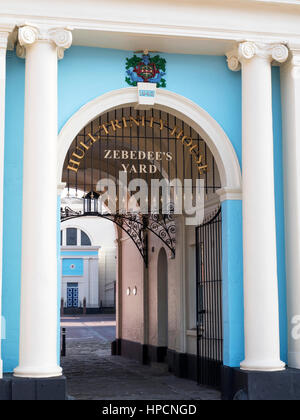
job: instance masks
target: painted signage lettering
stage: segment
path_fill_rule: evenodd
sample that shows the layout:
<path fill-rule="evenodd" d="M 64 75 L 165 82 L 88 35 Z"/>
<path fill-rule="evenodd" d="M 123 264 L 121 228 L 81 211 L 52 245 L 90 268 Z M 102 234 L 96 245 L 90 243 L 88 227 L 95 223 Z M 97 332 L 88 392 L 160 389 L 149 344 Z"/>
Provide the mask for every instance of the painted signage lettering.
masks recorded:
<path fill-rule="evenodd" d="M 198 146 L 191 137 L 184 135 L 184 131 L 178 127 L 170 128 L 166 127 L 163 119 L 156 120 L 152 116 L 148 121 L 144 117 L 136 117 L 130 116 L 119 120 L 113 120 L 98 127 L 99 131 L 97 135 L 88 133 L 86 142 L 80 142 L 75 148 L 69 160 L 67 169 L 77 173 L 80 167 L 82 159 L 84 158 L 87 151 L 97 142 L 102 140 L 101 133 L 107 136 L 116 132 L 117 130 L 130 127 L 148 127 L 153 128 L 155 124 L 159 125 L 160 132 L 165 128 L 170 131 L 170 135 L 175 137 L 183 146 L 187 148 L 198 168 L 199 174 L 203 174 L 209 168 L 203 161 L 203 156 Z M 104 153 L 104 159 L 129 160 L 146 160 L 159 162 L 165 159 L 168 163 L 174 159 L 170 152 L 142 151 L 110 150 L 106 149 Z M 129 167 L 132 173 L 154 173 L 158 170 L 155 165 L 148 165 L 148 170 L 145 164 L 131 165 L 125 163 L 122 164 L 123 170 L 129 171 Z"/>
<path fill-rule="evenodd" d="M 169 152 L 162 152 L 146 151 L 148 152 L 142 151 L 137 151 L 115 150 L 105 150 L 104 155 L 104 159 L 129 160 L 136 160 L 161 161 L 165 158 L 166 161 L 172 161 L 173 157 L 171 153 Z"/>
<path fill-rule="evenodd" d="M 164 160 L 168 162 L 173 161 L 173 155 L 169 152 L 142 151 L 112 150 L 104 150 L 104 159 L 110 159 L 126 161 L 128 160 L 133 161 L 139 161 L 135 164 L 123 163 L 121 165 L 123 171 L 128 173 L 135 174 L 139 173 L 142 174 L 155 174 L 158 169 L 154 164 L 149 164 L 139 163 L 146 160 L 150 162 L 160 162 Z"/>

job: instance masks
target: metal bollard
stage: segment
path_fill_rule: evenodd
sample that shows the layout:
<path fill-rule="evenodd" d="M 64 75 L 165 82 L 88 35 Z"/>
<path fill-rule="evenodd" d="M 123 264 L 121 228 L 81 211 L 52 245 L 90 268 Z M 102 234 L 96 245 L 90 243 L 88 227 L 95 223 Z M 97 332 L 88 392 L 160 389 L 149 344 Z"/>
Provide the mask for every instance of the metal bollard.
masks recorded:
<path fill-rule="evenodd" d="M 62 328 L 62 340 L 61 353 L 61 357 L 65 357 L 66 355 L 66 328 Z"/>

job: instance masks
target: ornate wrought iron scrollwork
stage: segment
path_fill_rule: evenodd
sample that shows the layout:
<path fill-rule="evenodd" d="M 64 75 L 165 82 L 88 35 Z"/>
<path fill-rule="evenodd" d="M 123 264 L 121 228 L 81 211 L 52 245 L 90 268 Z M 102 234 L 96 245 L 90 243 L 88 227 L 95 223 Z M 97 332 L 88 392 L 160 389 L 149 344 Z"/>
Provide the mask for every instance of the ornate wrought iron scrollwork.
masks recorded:
<path fill-rule="evenodd" d="M 67 219 L 81 216 L 83 215 L 81 211 L 76 211 L 67 206 L 61 208 L 61 221 L 67 220 Z"/>
<path fill-rule="evenodd" d="M 143 215 L 138 213 L 117 214 L 113 215 L 108 213 L 104 214 L 98 213 L 97 215 L 93 214 L 95 216 L 103 218 L 111 221 L 121 228 L 132 239 L 139 251 L 143 259 L 146 266 L 148 266 L 148 242 L 147 231 L 151 232 L 155 235 L 169 248 L 172 253 L 173 257 L 175 257 L 176 243 L 176 227 L 174 214 L 172 209 L 166 215 L 158 214 Z M 68 207 L 66 207 L 61 209 L 61 221 L 86 216 L 80 212 L 77 212 Z"/>
<path fill-rule="evenodd" d="M 146 266 L 148 265 L 148 250 L 147 235 L 145 223 L 144 218 L 142 215 L 135 213 L 131 213 L 127 214 L 119 214 L 113 215 L 109 214 L 99 215 L 99 216 L 110 220 L 120 227 L 121 229 L 125 231 L 128 236 L 132 239 L 139 251 L 144 261 Z"/>
<path fill-rule="evenodd" d="M 176 225 L 174 213 L 174 207 L 172 204 L 169 209 L 167 214 L 151 214 L 148 219 L 148 223 L 147 227 L 149 231 L 150 231 L 162 240 L 163 243 L 169 248 L 172 253 L 173 257 L 175 257 L 176 249 Z"/>

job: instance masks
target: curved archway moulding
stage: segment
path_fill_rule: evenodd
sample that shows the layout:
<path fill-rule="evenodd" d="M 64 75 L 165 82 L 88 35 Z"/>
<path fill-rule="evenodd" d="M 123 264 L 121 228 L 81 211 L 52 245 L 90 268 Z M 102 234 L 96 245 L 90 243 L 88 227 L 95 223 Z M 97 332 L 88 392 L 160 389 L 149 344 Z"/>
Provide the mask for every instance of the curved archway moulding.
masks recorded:
<path fill-rule="evenodd" d="M 214 156 L 219 170 L 222 186 L 222 190 L 230 194 L 232 198 L 241 198 L 241 172 L 238 159 L 232 144 L 224 131 L 221 127 L 206 111 L 190 100 L 182 96 L 167 90 L 161 89 L 157 89 L 157 95 L 155 108 L 171 113 L 185 122 L 200 134 L 207 144 Z M 137 88 L 126 88 L 118 90 L 112 91 L 101 96 L 88 103 L 78 110 L 68 121 L 62 129 L 58 137 L 58 161 L 57 184 L 61 183 L 64 162 L 68 151 L 76 135 L 90 122 L 98 116 L 113 109 L 128 106 L 134 106 L 138 101 L 138 93 Z"/>

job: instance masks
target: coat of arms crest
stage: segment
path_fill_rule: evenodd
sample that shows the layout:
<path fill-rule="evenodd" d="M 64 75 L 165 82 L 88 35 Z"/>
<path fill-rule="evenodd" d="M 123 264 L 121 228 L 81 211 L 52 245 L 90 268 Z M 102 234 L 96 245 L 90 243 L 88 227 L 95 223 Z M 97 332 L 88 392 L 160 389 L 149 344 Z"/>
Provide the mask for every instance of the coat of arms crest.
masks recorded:
<path fill-rule="evenodd" d="M 128 57 L 126 60 L 126 72 L 128 76 L 126 78 L 126 82 L 131 86 L 137 86 L 138 82 L 145 83 L 156 83 L 158 88 L 162 88 L 166 87 L 166 81 L 163 77 L 166 73 L 166 60 L 157 55 L 151 58 L 147 49 L 143 54 L 141 58 L 136 55 L 129 59 Z"/>

